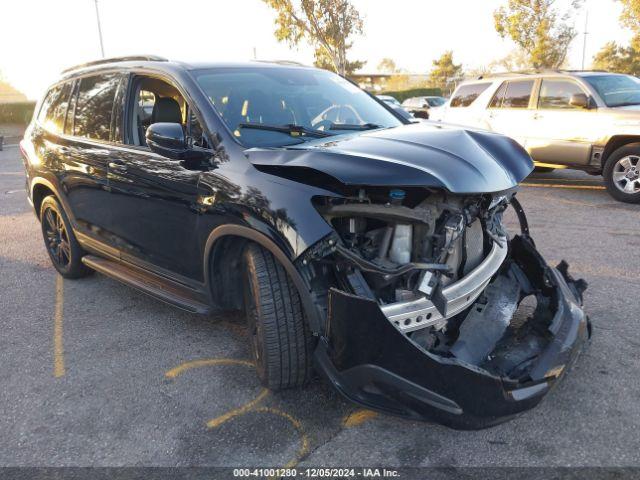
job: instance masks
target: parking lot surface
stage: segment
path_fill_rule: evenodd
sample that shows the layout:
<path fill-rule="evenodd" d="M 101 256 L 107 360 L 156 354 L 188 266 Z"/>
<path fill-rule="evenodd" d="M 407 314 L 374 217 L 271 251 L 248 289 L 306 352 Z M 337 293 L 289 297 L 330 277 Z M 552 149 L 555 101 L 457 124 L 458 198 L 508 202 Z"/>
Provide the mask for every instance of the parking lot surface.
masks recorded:
<path fill-rule="evenodd" d="M 528 215 L 532 233 L 543 255 L 554 264 L 566 258 L 574 275 L 590 282 L 584 299 L 595 329 L 592 342 L 570 373 L 539 407 L 508 423 L 482 431 L 462 432 L 431 424 L 403 420 L 363 410 L 347 402 L 319 380 L 305 388 L 276 394 L 262 389 L 251 367 L 243 319 L 240 315 L 200 316 L 179 311 L 99 274 L 75 282 L 58 278 L 46 255 L 38 222 L 27 203 L 19 151 L 14 145 L 0 152 L 0 313 L 1 321 L 0 466 L 305 466 L 623 466 L 640 466 L 640 253 L 640 206 L 615 202 L 603 189 L 601 178 L 566 170 L 531 175 L 518 195 Z"/>

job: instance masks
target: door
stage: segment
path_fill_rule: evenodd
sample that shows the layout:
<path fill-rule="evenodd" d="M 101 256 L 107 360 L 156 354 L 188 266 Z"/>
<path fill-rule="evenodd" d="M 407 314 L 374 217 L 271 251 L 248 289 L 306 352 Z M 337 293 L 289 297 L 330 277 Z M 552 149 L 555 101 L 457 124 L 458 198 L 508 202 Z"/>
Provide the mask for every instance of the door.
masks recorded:
<path fill-rule="evenodd" d="M 118 73 L 107 73 L 80 78 L 76 81 L 75 88 L 69 106 L 65 128 L 65 136 L 58 148 L 63 164 L 59 172 L 59 180 L 76 223 L 75 227 L 78 232 L 107 244 L 111 243 L 111 237 L 108 228 L 110 222 L 109 195 L 107 181 L 108 163 L 113 154 L 112 135 L 112 117 L 116 96 L 125 75 Z"/>
<path fill-rule="evenodd" d="M 123 120 L 123 144 L 118 150 L 117 158 L 110 159 L 108 166 L 108 180 L 110 192 L 109 207 L 111 214 L 110 230 L 114 233 L 123 259 L 161 273 L 169 273 L 189 280 L 202 281 L 202 258 L 196 233 L 199 215 L 200 199 L 198 183 L 202 170 L 190 168 L 183 162 L 166 158 L 149 151 L 144 137 L 146 128 L 154 122 L 180 123 L 188 134 L 193 127 L 191 122 L 186 122 L 189 113 L 187 104 L 178 90 L 167 82 L 158 78 L 135 76 L 130 85 L 126 110 L 128 114 Z"/>
<path fill-rule="evenodd" d="M 514 139 L 524 147 L 531 128 L 532 110 L 530 110 L 530 102 L 535 82 L 535 80 L 518 80 L 514 81 L 506 81 L 501 85 L 492 99 L 486 111 L 486 122 L 490 130 L 506 135 Z"/>
<path fill-rule="evenodd" d="M 570 101 L 573 94 L 583 93 L 587 94 L 576 81 L 556 78 L 544 78 L 541 83 L 537 104 L 537 109 L 534 113 L 530 137 L 527 142 L 527 147 L 534 161 L 553 164 L 584 165 L 589 164 L 592 144 L 591 139 L 597 137 L 595 130 L 598 126 L 596 109 L 588 109 L 571 106 Z"/>

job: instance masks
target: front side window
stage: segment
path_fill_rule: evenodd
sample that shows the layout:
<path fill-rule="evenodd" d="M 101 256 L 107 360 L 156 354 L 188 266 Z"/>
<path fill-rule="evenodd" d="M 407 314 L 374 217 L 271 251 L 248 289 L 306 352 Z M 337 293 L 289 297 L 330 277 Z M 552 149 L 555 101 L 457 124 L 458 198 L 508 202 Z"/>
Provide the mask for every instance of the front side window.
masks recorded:
<path fill-rule="evenodd" d="M 207 140 L 202 127 L 178 89 L 169 83 L 159 78 L 153 77 L 137 76 L 134 84 L 132 97 L 129 111 L 130 115 L 129 122 L 128 143 L 139 146 L 146 147 L 146 130 L 152 124 L 161 122 L 176 123 L 180 124 L 192 145 L 207 148 Z"/>
<path fill-rule="evenodd" d="M 491 84 L 489 83 L 480 83 L 476 84 L 464 85 L 458 88 L 451 100 L 450 107 L 456 108 L 457 107 L 469 107 Z"/>
<path fill-rule="evenodd" d="M 617 107 L 640 104 L 640 79 L 629 75 L 612 74 L 610 75 L 596 75 L 583 77 L 598 93 L 608 107 Z"/>
<path fill-rule="evenodd" d="M 275 146 L 290 145 L 314 138 L 312 130 L 325 135 L 339 135 L 361 129 L 393 127 L 401 124 L 397 117 L 359 88 L 336 74 L 322 70 L 263 66 L 252 68 L 224 68 L 195 71 L 197 82 L 229 129 L 242 144 L 249 146 Z M 285 130 L 292 125 L 299 129 L 305 129 L 313 135 L 304 137 L 283 131 L 268 130 L 264 128 L 279 127 Z"/>
<path fill-rule="evenodd" d="M 38 120 L 48 131 L 59 134 L 63 132 L 72 83 L 68 82 L 51 89 L 47 95 L 39 113 Z"/>
<path fill-rule="evenodd" d="M 572 95 L 577 94 L 584 93 L 580 87 L 574 82 L 562 80 L 545 80 L 542 81 L 538 103 L 538 108 L 543 109 L 570 109 L 579 108 L 571 105 L 570 102 Z"/>
<path fill-rule="evenodd" d="M 74 126 L 74 135 L 87 138 L 106 141 L 110 139 L 111 122 L 116 93 L 121 78 L 121 74 L 113 73 L 80 78 L 78 93 L 75 109 Z"/>

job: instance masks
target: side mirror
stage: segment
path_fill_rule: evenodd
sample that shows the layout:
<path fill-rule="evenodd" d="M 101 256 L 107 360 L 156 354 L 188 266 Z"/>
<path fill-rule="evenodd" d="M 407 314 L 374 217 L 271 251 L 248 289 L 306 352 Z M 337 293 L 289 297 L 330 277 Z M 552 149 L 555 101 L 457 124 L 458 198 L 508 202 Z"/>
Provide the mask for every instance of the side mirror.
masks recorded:
<path fill-rule="evenodd" d="M 153 152 L 168 158 L 178 160 L 182 160 L 187 150 L 186 139 L 182 126 L 178 123 L 154 123 L 149 126 L 146 131 L 146 143 Z"/>
<path fill-rule="evenodd" d="M 171 123 L 159 122 L 151 124 L 147 129 L 145 135 L 147 144 L 151 151 L 165 157 L 175 160 L 191 160 L 196 161 L 201 160 L 205 160 L 211 157 L 211 153 L 204 149 L 193 148 L 189 146 L 182 127 L 180 123 Z"/>
<path fill-rule="evenodd" d="M 586 94 L 582 93 L 576 93 L 571 96 L 570 101 L 570 105 L 575 107 L 582 108 L 590 108 L 590 99 Z"/>

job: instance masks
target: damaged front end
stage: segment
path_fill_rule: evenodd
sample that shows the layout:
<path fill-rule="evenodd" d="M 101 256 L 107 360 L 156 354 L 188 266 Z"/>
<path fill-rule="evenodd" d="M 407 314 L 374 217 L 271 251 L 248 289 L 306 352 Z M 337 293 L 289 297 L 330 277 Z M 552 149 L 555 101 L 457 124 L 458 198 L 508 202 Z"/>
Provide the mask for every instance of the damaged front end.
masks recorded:
<path fill-rule="evenodd" d="M 343 197 L 316 198 L 316 208 L 336 232 L 311 248 L 299 259 L 319 306 L 326 311 L 326 324 L 315 355 L 316 367 L 349 399 L 370 408 L 406 417 L 436 421 L 455 428 L 472 429 L 494 425 L 536 405 L 573 360 L 590 333 L 589 321 L 582 309 L 582 294 L 587 284 L 572 279 L 564 262 L 554 269 L 546 264 L 529 236 L 523 211 L 514 197 L 515 189 L 492 194 L 452 194 L 438 189 L 369 187 L 356 189 Z M 510 239 L 503 224 L 503 212 L 513 204 L 523 228 L 521 234 Z"/>

